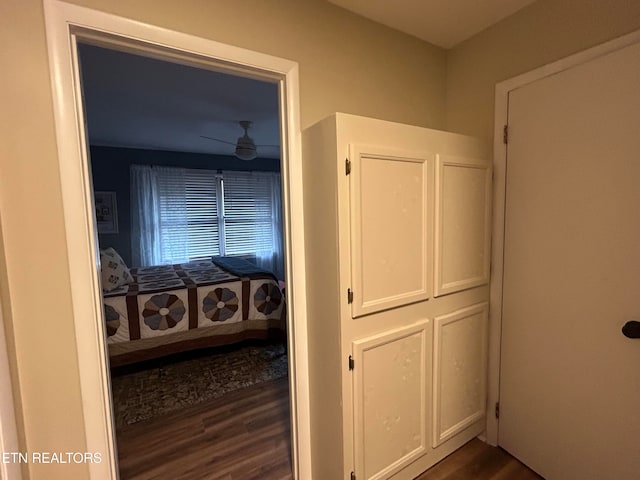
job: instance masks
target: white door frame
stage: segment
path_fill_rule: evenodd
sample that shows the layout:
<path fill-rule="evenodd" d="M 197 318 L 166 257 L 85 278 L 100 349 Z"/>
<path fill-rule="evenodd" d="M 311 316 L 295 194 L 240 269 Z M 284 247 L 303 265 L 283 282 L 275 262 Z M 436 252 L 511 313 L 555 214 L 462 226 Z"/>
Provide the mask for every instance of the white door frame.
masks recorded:
<path fill-rule="evenodd" d="M 493 167 L 494 177 L 493 184 L 494 190 L 492 240 L 492 273 L 490 285 L 490 318 L 488 385 L 488 408 L 486 437 L 489 444 L 498 446 L 498 421 L 493 414 L 493 408 L 499 400 L 500 374 L 500 349 L 502 322 L 502 309 L 504 242 L 506 195 L 507 146 L 504 142 L 504 126 L 508 124 L 508 100 L 509 92 L 546 77 L 568 69 L 636 43 L 640 43 L 640 30 L 639 30 L 570 56 L 497 84 L 495 96 L 494 153 Z"/>
<path fill-rule="evenodd" d="M 94 224 L 91 177 L 88 163 L 76 44 L 78 40 L 128 51 L 135 51 L 204 68 L 213 68 L 244 76 L 271 81 L 279 84 L 282 149 L 282 171 L 288 289 L 288 305 L 287 326 L 289 335 L 293 473 L 295 479 L 311 479 L 311 463 L 304 236 L 301 146 L 300 141 L 298 66 L 296 62 L 255 52 L 55 0 L 44 0 L 46 28 L 66 232 L 86 443 L 87 452 L 102 452 L 104 462 L 90 464 L 90 479 L 118 479 L 113 422 L 111 408 L 108 361 L 102 324 L 102 301 L 97 272 L 98 252 Z"/>
<path fill-rule="evenodd" d="M 2 303 L 0 300 L 0 452 L 20 452 L 17 434 L 15 411 L 15 407 L 13 399 L 13 390 L 10 375 L 8 354 L 6 346 L 6 341 L 2 308 Z M 10 462 L 8 463 L 0 462 L 0 479 L 11 479 L 20 480 L 22 477 L 21 466 L 19 462 Z"/>

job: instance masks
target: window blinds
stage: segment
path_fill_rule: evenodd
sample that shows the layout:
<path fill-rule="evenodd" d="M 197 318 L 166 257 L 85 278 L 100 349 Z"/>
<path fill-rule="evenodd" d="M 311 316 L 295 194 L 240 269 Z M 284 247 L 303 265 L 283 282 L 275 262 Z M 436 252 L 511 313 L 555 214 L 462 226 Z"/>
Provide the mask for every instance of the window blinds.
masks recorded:
<path fill-rule="evenodd" d="M 272 212 L 274 207 L 272 201 L 272 185 L 261 172 L 224 172 L 223 176 L 224 220 L 224 254 L 229 255 L 254 255 L 258 252 L 274 249 L 274 237 L 272 229 Z"/>
<path fill-rule="evenodd" d="M 220 249 L 218 193 L 220 178 L 215 172 L 207 170 L 163 168 L 158 171 L 158 191 L 159 195 L 161 247 L 163 263 L 173 263 L 209 257 L 220 254 Z"/>
<path fill-rule="evenodd" d="M 153 170 L 152 181 L 145 182 L 149 195 L 155 197 L 155 201 L 149 203 L 158 207 L 156 212 L 134 212 L 135 217 L 147 216 L 156 219 L 155 238 L 140 238 L 141 243 L 158 243 L 159 256 L 146 263 L 165 264 L 178 263 L 220 255 L 243 255 L 259 257 L 270 256 L 281 256 L 280 212 L 281 204 L 279 184 L 280 174 L 268 172 L 244 172 L 226 171 L 221 173 L 210 170 L 188 169 L 169 167 L 131 167 Z"/>

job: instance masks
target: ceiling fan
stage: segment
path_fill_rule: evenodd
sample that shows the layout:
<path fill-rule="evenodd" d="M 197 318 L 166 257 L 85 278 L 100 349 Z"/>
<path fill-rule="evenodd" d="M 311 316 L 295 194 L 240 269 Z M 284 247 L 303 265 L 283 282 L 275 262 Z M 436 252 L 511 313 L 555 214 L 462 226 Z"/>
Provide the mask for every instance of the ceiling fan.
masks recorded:
<path fill-rule="evenodd" d="M 279 147 L 279 145 L 256 145 L 253 139 L 248 134 L 248 130 L 251 126 L 252 122 L 247 120 L 242 120 L 237 123 L 244 129 L 244 135 L 238 138 L 235 143 L 211 137 L 201 135 L 201 138 L 204 138 L 215 141 L 235 146 L 235 155 L 238 159 L 245 160 L 253 160 L 257 155 L 257 146 L 272 147 Z"/>

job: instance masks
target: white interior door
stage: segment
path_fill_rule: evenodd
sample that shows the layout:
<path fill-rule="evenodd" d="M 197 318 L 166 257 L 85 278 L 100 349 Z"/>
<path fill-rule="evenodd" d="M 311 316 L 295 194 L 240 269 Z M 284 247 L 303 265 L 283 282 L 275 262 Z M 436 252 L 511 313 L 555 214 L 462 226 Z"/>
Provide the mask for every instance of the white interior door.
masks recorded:
<path fill-rule="evenodd" d="M 549 480 L 630 480 L 640 478 L 640 341 L 624 337 L 620 328 L 630 319 L 640 319 L 640 45 L 636 44 L 511 91 L 509 98 L 509 138 L 507 165 L 503 322 L 501 354 L 499 444 Z"/>

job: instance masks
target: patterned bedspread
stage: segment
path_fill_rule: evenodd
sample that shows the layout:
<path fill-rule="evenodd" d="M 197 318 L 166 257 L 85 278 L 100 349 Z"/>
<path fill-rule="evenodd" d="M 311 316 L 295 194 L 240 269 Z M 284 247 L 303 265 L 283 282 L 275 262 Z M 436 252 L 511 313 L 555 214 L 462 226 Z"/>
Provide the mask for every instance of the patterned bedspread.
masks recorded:
<path fill-rule="evenodd" d="M 251 320 L 270 320 L 284 318 L 284 299 L 276 279 L 268 273 L 255 273 L 238 277 L 209 261 L 198 261 L 184 264 L 138 268 L 131 270 L 135 282 L 104 294 L 104 301 L 108 342 L 112 344 L 169 335 L 173 333 L 196 329 L 202 329 Z"/>

